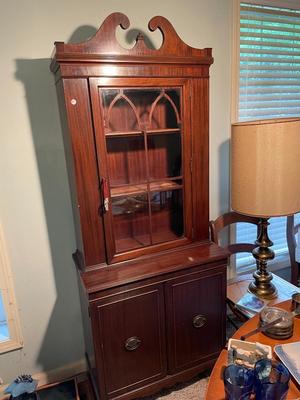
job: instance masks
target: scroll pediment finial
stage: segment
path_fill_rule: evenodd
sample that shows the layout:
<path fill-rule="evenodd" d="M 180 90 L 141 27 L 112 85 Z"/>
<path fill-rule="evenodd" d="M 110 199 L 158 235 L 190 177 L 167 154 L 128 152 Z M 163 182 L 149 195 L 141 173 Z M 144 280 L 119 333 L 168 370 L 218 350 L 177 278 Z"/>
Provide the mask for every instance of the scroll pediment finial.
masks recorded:
<path fill-rule="evenodd" d="M 145 41 L 144 40 L 144 35 L 140 32 L 139 32 L 136 38 L 136 41 L 141 40 Z"/>
<path fill-rule="evenodd" d="M 131 56 L 135 58 L 136 62 L 138 57 L 164 57 L 168 58 L 173 57 L 178 60 L 185 57 L 195 57 L 194 63 L 202 62 L 208 65 L 213 61 L 211 55 L 211 49 L 197 49 L 190 46 L 183 42 L 177 34 L 171 23 L 165 18 L 161 16 L 152 17 L 148 25 L 149 31 L 152 32 L 159 29 L 163 37 L 162 43 L 159 49 L 152 49 L 147 46 L 144 35 L 140 32 L 137 36 L 135 45 L 130 49 L 123 48 L 119 43 L 116 37 L 116 29 L 120 26 L 123 30 L 128 30 L 130 23 L 128 17 L 121 13 L 117 12 L 109 15 L 94 36 L 85 42 L 68 44 L 61 42 L 56 42 L 56 59 L 58 60 L 67 57 L 75 58 L 103 59 L 107 57 L 124 57 L 129 60 Z"/>

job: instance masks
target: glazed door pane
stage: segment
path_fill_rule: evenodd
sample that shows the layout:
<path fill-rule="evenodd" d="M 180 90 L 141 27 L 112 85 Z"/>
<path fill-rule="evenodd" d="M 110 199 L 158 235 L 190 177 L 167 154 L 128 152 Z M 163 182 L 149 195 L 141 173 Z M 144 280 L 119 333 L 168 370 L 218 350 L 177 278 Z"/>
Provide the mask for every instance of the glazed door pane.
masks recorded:
<path fill-rule="evenodd" d="M 181 140 L 181 132 L 175 132 L 173 133 L 163 134 L 165 133 L 147 135 L 147 143 L 149 166 L 149 172 L 150 180 L 178 177 L 182 175 L 182 163 Z"/>
<path fill-rule="evenodd" d="M 112 197 L 112 210 L 114 231 L 116 250 L 119 253 L 129 250 L 151 245 L 151 240 L 149 227 L 150 225 L 148 203 L 148 197 L 147 193 L 140 193 L 140 194 L 129 196 L 120 196 Z"/>
<path fill-rule="evenodd" d="M 151 192 L 151 205 L 152 227 L 152 240 L 154 244 L 161 243 L 168 240 L 173 240 L 182 237 L 184 232 L 183 219 L 183 205 L 182 188 L 177 190 L 155 192 Z"/>
<path fill-rule="evenodd" d="M 147 175 L 145 157 L 145 142 L 143 136 L 125 136 L 107 137 L 106 139 L 107 157 L 109 180 L 111 188 L 119 185 L 123 186 L 127 184 L 133 184 L 147 182 Z"/>
<path fill-rule="evenodd" d="M 109 195 L 109 207 L 105 210 L 110 213 L 110 222 L 112 226 L 112 236 L 116 254 L 161 243 L 168 242 L 184 237 L 185 230 L 184 221 L 184 190 L 181 118 L 182 106 L 182 87 L 104 88 L 99 87 L 99 95 L 104 124 L 103 128 L 106 154 Z"/>

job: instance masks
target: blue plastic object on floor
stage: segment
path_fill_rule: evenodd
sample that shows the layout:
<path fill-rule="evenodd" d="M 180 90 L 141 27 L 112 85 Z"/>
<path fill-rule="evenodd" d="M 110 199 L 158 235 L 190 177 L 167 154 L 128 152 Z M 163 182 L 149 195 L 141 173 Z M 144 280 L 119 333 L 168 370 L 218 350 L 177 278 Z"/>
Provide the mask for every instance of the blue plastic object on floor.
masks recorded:
<path fill-rule="evenodd" d="M 11 399 L 26 399 L 26 396 L 21 395 L 34 393 L 37 389 L 38 381 L 33 379 L 30 375 L 22 375 L 17 378 L 5 389 L 4 393 L 6 394 L 10 394 L 11 395 Z"/>

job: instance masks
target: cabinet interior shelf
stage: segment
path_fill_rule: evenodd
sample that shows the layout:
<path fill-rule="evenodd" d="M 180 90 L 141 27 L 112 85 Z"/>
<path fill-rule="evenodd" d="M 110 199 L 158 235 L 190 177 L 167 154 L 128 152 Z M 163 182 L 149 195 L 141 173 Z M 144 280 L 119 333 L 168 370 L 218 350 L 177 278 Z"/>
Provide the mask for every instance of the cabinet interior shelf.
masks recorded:
<path fill-rule="evenodd" d="M 137 136 L 142 135 L 144 134 L 142 130 L 134 130 L 130 131 L 116 131 L 112 132 L 112 131 L 106 133 L 105 136 L 108 137 L 114 137 Z M 159 129 L 154 129 L 148 130 L 146 131 L 147 135 L 152 135 L 169 134 L 176 133 L 180 132 L 180 128 L 163 128 Z"/>
<path fill-rule="evenodd" d="M 124 238 L 116 240 L 116 248 L 118 253 L 122 253 L 124 251 L 128 250 L 128 248 L 135 249 L 146 246 L 151 244 L 149 240 L 149 235 L 141 235 L 131 238 Z M 156 232 L 152 233 L 152 239 L 154 245 L 159 243 L 172 241 L 180 239 L 175 233 L 170 230 L 164 231 Z"/>
<path fill-rule="evenodd" d="M 129 195 L 135 195 L 147 192 L 147 184 L 145 183 L 146 184 L 127 185 L 115 187 L 111 187 L 111 198 Z M 178 182 L 170 181 L 161 181 L 157 182 L 153 182 L 149 184 L 150 188 L 150 192 L 154 192 L 159 191 L 159 192 L 173 190 L 182 188 L 182 185 L 177 183 Z M 180 177 L 177 179 L 181 179 Z"/>

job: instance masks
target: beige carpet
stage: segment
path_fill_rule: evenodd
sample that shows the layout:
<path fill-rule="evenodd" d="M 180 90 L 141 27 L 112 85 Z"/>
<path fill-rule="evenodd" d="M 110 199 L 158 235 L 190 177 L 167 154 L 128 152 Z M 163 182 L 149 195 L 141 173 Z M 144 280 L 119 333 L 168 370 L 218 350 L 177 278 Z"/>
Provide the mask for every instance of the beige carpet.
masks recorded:
<path fill-rule="evenodd" d="M 138 400 L 204 400 L 206 389 L 208 383 L 210 371 L 208 370 L 201 374 L 200 374 L 190 381 L 182 384 L 178 384 L 168 389 L 164 389 L 155 395 L 146 397 Z M 227 321 L 226 333 L 227 339 L 231 337 L 236 330 L 230 320 L 234 322 L 237 326 L 241 326 L 243 324 L 230 312 L 230 317 Z"/>
<path fill-rule="evenodd" d="M 140 399 L 141 400 L 199 400 L 203 400 L 204 398 L 207 385 L 209 377 L 209 371 L 198 376 L 191 381 L 184 384 L 180 384 L 176 385 L 169 389 L 165 389 L 158 393 L 158 394 Z"/>

